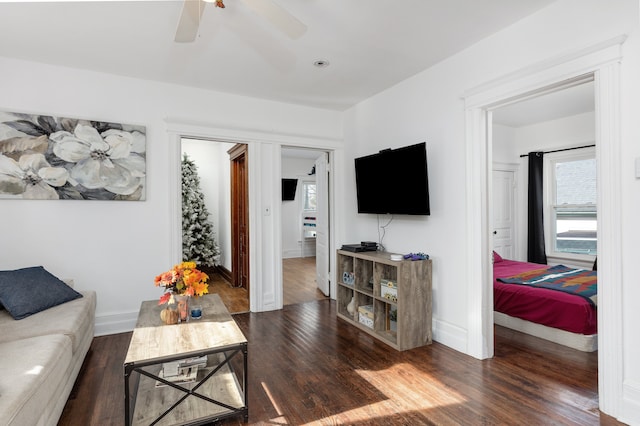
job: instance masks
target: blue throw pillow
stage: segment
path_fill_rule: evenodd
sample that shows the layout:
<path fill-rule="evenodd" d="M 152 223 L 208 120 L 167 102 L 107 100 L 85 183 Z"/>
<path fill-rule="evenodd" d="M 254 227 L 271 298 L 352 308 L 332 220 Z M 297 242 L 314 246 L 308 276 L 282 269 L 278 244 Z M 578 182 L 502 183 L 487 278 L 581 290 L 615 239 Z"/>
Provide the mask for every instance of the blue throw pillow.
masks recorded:
<path fill-rule="evenodd" d="M 83 296 L 74 290 L 62 281 L 47 271 L 41 266 L 8 271 L 0 271 L 0 302 L 15 320 L 19 320 L 47 309 L 81 297 Z"/>

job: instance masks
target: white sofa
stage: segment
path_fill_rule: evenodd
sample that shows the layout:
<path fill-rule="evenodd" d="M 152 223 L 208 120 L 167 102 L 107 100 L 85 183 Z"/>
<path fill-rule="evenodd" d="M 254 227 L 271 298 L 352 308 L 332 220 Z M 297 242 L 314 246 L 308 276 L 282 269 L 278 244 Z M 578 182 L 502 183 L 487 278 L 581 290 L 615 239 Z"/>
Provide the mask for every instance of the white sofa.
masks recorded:
<path fill-rule="evenodd" d="M 0 425 L 30 426 L 37 425 L 48 426 L 57 424 L 90 346 L 94 334 L 96 295 L 94 291 L 81 291 L 82 297 L 45 310 L 20 320 L 14 320 L 6 310 L 0 310 Z"/>

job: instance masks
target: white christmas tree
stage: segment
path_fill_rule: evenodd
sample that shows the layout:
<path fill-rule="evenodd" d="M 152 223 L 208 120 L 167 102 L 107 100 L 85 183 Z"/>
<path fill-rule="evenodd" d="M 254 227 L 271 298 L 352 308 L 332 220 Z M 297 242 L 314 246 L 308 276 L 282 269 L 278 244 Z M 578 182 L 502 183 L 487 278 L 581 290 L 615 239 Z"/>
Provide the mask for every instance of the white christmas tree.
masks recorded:
<path fill-rule="evenodd" d="M 220 250 L 216 242 L 212 224 L 209 220 L 209 213 L 205 205 L 204 196 L 200 187 L 200 181 L 195 163 L 184 154 L 182 162 L 182 249 L 184 261 L 195 261 L 198 265 L 212 267 L 217 266 L 220 256 Z"/>

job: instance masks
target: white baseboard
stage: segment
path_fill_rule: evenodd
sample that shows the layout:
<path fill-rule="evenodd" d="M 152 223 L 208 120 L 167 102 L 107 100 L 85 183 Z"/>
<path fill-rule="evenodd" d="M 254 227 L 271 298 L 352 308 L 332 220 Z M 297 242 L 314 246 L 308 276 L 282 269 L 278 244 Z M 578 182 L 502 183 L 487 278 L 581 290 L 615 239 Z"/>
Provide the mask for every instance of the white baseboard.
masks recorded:
<path fill-rule="evenodd" d="M 283 259 L 292 258 L 299 258 L 303 257 L 302 255 L 302 251 L 298 248 L 299 249 L 291 249 L 283 250 L 283 254 L 282 255 Z M 311 257 L 315 257 L 316 253 L 315 247 L 316 246 L 312 247 L 305 248 L 304 252 L 304 257 Z"/>
<path fill-rule="evenodd" d="M 295 248 L 297 249 L 287 249 L 283 250 L 283 254 L 282 255 L 283 259 L 290 258 L 296 258 L 301 257 L 301 252 L 300 248 Z"/>
<path fill-rule="evenodd" d="M 467 354 L 467 331 L 457 326 L 439 320 L 433 317 L 433 340 L 460 352 Z"/>
<path fill-rule="evenodd" d="M 99 336 L 128 332 L 133 330 L 137 321 L 138 311 L 126 312 L 128 313 L 106 315 L 96 316 L 94 335 Z"/>
<path fill-rule="evenodd" d="M 622 414 L 618 419 L 620 421 L 626 424 L 633 425 L 640 425 L 640 382 L 629 380 L 625 380 L 623 383 L 623 397 L 621 410 Z"/>

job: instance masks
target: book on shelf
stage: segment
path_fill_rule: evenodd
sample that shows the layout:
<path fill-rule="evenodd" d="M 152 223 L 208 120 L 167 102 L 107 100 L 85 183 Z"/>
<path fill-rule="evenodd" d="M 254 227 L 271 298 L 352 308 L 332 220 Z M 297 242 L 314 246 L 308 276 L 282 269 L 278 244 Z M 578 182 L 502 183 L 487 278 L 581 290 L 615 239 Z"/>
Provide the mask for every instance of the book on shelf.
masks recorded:
<path fill-rule="evenodd" d="M 176 376 L 181 374 L 181 370 L 190 367 L 198 366 L 199 367 L 205 367 L 207 363 L 207 356 L 205 355 L 201 357 L 193 357 L 175 361 L 163 363 L 163 367 L 162 368 L 164 376 L 167 377 Z"/>
<path fill-rule="evenodd" d="M 207 363 L 207 356 L 205 355 L 201 357 L 193 357 L 175 361 L 163 363 L 162 368 L 159 374 L 159 377 L 174 383 L 179 384 L 194 382 L 196 379 L 198 369 L 206 367 Z M 167 386 L 167 385 L 159 381 L 156 382 L 156 387 Z"/>
<path fill-rule="evenodd" d="M 161 370 L 158 377 L 166 380 L 173 383 L 178 384 L 185 384 L 195 382 L 197 377 L 198 367 L 194 366 L 181 369 L 179 374 L 170 376 L 164 376 L 164 370 Z M 158 387 L 164 387 L 168 385 L 160 381 L 156 381 L 155 386 Z"/>
<path fill-rule="evenodd" d="M 207 363 L 207 355 L 204 355 L 200 357 L 194 357 L 185 359 L 178 361 L 179 365 L 178 364 L 178 368 L 183 368 L 197 366 L 201 367 L 205 367 Z"/>

